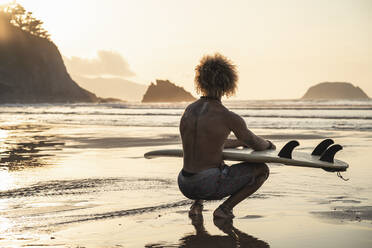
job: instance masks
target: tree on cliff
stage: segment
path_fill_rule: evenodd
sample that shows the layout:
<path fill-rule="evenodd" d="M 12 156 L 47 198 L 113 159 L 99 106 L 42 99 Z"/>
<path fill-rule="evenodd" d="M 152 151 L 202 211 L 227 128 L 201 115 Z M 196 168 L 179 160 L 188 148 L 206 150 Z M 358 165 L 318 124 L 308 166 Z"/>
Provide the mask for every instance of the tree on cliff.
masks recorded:
<path fill-rule="evenodd" d="M 13 3 L 2 6 L 0 6 L 0 18 L 4 19 L 11 24 L 33 35 L 50 40 L 50 36 L 46 30 L 42 27 L 43 21 L 39 20 L 32 16 L 32 12 L 27 12 L 24 7 L 14 1 Z"/>
<path fill-rule="evenodd" d="M 97 102 L 101 100 L 92 93 L 82 88 L 75 82 L 71 78 L 67 71 L 57 46 L 49 39 L 41 26 L 42 22 L 33 17 L 31 13 L 25 11 L 23 7 L 14 2 L 13 5 L 3 7 L 0 11 L 0 104 L 5 103 L 42 103 L 93 102 Z"/>

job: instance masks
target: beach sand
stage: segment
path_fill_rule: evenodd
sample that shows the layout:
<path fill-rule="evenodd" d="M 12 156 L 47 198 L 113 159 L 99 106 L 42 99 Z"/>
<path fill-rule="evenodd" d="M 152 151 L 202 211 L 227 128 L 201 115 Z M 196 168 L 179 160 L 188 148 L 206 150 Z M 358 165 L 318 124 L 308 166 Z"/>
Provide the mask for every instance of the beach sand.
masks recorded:
<path fill-rule="evenodd" d="M 290 139 L 298 139 L 302 145 L 297 150 L 310 152 L 321 139 L 331 137 L 345 148 L 335 156 L 350 163 L 350 168 L 342 175 L 350 181 L 342 181 L 336 174 L 317 169 L 270 165 L 271 174 L 268 180 L 258 192 L 237 206 L 234 212 L 236 218 L 232 221 L 214 221 L 212 214 L 221 201 L 206 201 L 203 217 L 189 218 L 187 213 L 191 202 L 180 193 L 176 181 L 177 174 L 182 167 L 182 160 L 175 158 L 162 158 L 147 160 L 143 157 L 144 153 L 154 149 L 181 147 L 177 128 L 116 127 L 73 125 L 12 124 L 0 126 L 0 156 L 2 169 L 0 173 L 0 247 L 220 247 L 350 247 L 367 248 L 372 247 L 372 180 L 371 159 L 372 133 L 351 131 L 273 130 L 252 130 L 256 133 L 272 140 L 279 148 Z"/>

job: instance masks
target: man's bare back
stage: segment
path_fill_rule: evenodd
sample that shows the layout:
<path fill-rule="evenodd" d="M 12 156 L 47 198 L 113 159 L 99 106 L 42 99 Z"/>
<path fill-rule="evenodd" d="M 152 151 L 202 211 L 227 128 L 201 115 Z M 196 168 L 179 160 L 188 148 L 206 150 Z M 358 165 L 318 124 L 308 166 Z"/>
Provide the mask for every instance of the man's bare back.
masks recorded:
<path fill-rule="evenodd" d="M 208 98 L 204 97 L 189 105 L 186 109 L 181 119 L 180 126 L 180 131 L 183 145 L 184 157 L 184 164 L 183 169 L 188 172 L 195 173 L 211 168 L 219 167 L 223 163 L 222 152 L 224 148 L 229 147 L 248 146 L 256 150 L 265 150 L 270 146 L 269 142 L 253 134 L 247 127 L 243 119 L 223 106 L 220 100 Z M 239 140 L 226 140 L 231 131 L 232 131 Z"/>

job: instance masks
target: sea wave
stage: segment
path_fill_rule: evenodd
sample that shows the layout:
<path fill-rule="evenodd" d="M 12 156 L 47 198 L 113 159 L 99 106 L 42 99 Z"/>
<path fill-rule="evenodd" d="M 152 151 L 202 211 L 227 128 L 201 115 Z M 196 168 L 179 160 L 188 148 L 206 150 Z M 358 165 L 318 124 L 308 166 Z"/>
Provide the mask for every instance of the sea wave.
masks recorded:
<path fill-rule="evenodd" d="M 35 115 L 75 115 L 98 116 L 145 116 L 143 117 L 150 116 L 176 116 L 180 117 L 183 113 L 154 113 L 146 112 L 140 113 L 142 112 L 134 113 L 117 113 L 103 112 L 105 111 L 100 112 L 94 111 L 96 112 L 71 112 L 49 111 L 42 111 L 38 112 L 30 111 L 31 112 L 23 111 L 2 111 L 1 114 L 12 114 Z M 292 118 L 297 119 L 295 118 L 305 119 L 303 118 L 312 119 L 347 119 L 354 120 L 352 119 L 359 120 L 372 120 L 372 111 L 368 114 L 371 116 L 364 116 L 356 115 L 352 116 L 340 115 L 326 115 L 322 116 L 317 114 L 309 115 L 305 115 L 297 114 L 299 115 L 289 114 L 240 114 L 240 116 L 247 118 Z"/>
<path fill-rule="evenodd" d="M 4 124 L 14 122 L 37 122 L 49 124 L 107 125 L 115 126 L 150 127 L 177 127 L 181 116 L 187 103 L 164 103 L 152 104 L 130 103 L 107 103 L 103 104 L 91 103 L 81 103 L 77 104 L 42 104 L 24 105 L 20 104 L 4 105 L 0 105 L 0 123 Z M 359 130 L 363 131 L 372 129 L 372 101 L 296 101 L 282 101 L 230 101 L 226 102 L 226 106 L 244 118 L 250 128 L 277 129 L 296 129 L 349 130 Z"/>

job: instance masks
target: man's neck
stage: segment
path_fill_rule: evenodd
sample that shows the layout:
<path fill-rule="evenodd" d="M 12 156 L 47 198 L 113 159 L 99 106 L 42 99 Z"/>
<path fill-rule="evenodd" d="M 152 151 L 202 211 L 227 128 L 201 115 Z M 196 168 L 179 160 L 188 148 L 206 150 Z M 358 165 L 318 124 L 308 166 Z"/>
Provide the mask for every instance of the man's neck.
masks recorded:
<path fill-rule="evenodd" d="M 201 96 L 201 99 L 211 100 L 215 100 L 221 102 L 221 97 L 209 96 Z"/>

